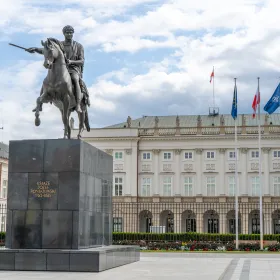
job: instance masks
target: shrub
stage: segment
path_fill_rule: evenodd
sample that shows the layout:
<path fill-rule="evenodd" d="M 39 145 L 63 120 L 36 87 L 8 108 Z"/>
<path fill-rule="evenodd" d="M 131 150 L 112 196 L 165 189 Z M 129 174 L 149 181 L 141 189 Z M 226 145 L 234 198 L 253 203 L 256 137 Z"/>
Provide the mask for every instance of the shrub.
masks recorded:
<path fill-rule="evenodd" d="M 268 251 L 280 251 L 280 243 L 276 243 L 278 244 L 269 245 L 268 247 Z"/>
<path fill-rule="evenodd" d="M 192 232 L 182 233 L 134 233 L 118 232 L 114 232 L 113 235 L 113 241 L 127 240 L 134 241 L 140 240 L 151 241 L 173 241 L 190 242 L 194 241 L 207 242 L 220 242 L 225 244 L 229 242 L 233 242 L 235 239 L 235 234 L 219 234 L 197 233 Z M 259 234 L 239 234 L 239 240 L 257 241 L 261 239 Z M 268 234 L 270 235 L 264 234 L 264 240 L 272 241 L 273 240 L 280 242 L 280 234 Z"/>

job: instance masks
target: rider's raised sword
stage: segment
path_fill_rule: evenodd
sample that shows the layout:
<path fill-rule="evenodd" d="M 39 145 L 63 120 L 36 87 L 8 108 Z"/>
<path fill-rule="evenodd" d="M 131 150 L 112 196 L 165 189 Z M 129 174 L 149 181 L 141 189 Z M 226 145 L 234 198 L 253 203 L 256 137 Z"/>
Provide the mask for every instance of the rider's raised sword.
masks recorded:
<path fill-rule="evenodd" d="M 9 45 L 22 49 L 26 51 L 27 51 L 27 48 L 22 47 L 15 44 L 9 43 Z"/>

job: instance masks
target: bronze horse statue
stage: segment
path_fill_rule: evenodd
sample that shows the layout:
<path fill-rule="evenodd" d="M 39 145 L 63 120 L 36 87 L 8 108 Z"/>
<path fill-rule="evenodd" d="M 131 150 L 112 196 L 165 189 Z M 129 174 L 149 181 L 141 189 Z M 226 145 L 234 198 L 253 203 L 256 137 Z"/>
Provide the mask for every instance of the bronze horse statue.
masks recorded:
<path fill-rule="evenodd" d="M 76 104 L 73 87 L 70 75 L 67 68 L 67 60 L 65 56 L 63 45 L 57 40 L 53 38 L 49 38 L 44 42 L 42 41 L 44 59 L 44 67 L 48 69 L 48 73 L 43 82 L 40 95 L 37 99 L 37 105 L 35 109 L 35 125 L 39 126 L 41 122 L 39 117 L 41 109 L 43 103 L 53 103 L 60 110 L 64 127 L 64 139 L 71 139 L 71 129 L 69 123 L 70 114 L 75 110 Z M 80 139 L 85 124 L 87 131 L 90 131 L 86 100 L 83 91 L 82 92 L 81 108 L 82 112 L 78 112 L 79 122 L 79 132 L 77 137 Z"/>

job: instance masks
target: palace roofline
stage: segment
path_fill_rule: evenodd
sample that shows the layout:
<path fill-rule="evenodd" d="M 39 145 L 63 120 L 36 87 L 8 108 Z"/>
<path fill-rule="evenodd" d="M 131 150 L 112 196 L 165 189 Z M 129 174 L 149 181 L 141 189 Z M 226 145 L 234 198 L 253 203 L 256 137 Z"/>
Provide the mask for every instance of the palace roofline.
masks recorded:
<path fill-rule="evenodd" d="M 153 116 L 145 116 L 133 120 L 128 118 L 126 122 L 124 122 L 104 127 L 101 129 L 118 128 L 125 128 L 146 129 L 158 127 L 159 128 L 165 128 L 188 127 L 218 127 L 222 126 L 226 127 L 230 127 L 234 126 L 234 120 L 230 114 L 213 115 L 183 115 Z M 237 126 L 257 126 L 257 116 L 254 120 L 251 114 L 241 114 L 237 116 Z M 270 115 L 266 114 L 261 114 L 261 125 L 280 125 L 280 113 L 275 113 Z"/>

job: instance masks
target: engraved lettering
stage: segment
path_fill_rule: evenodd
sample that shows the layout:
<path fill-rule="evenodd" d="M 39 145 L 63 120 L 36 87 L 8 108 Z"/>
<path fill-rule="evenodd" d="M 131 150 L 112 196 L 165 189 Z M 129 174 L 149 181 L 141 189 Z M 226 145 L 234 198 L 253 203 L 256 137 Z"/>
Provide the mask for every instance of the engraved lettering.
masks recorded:
<path fill-rule="evenodd" d="M 34 197 L 41 198 L 49 198 L 53 197 L 56 193 L 56 190 L 50 188 L 50 181 L 39 181 L 36 183 L 37 187 L 38 188 L 32 188 L 30 191 L 30 192 Z"/>

